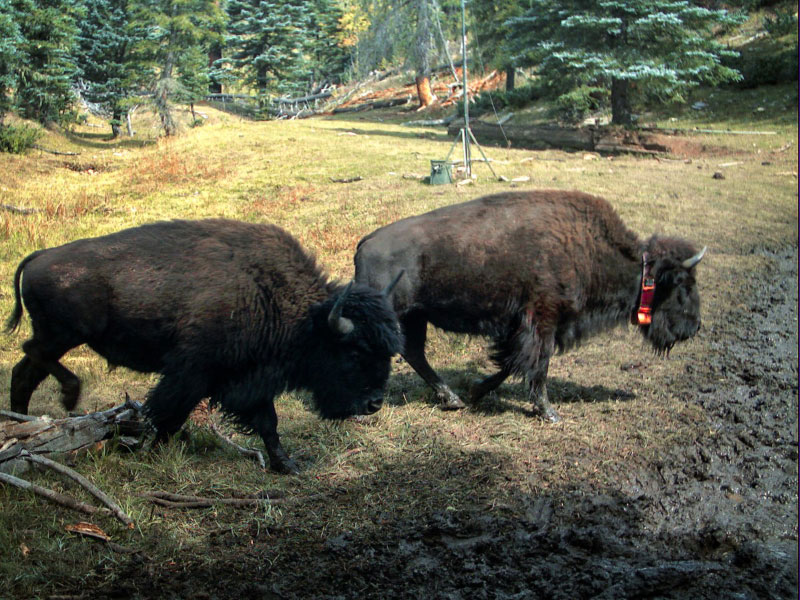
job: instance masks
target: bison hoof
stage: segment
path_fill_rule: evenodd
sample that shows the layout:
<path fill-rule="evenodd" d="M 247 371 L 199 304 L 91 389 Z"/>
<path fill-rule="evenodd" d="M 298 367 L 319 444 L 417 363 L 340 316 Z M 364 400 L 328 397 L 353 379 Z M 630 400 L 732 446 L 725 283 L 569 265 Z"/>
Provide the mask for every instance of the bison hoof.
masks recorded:
<path fill-rule="evenodd" d="M 537 411 L 539 415 L 543 420 L 548 421 L 552 423 L 557 423 L 561 421 L 561 419 L 557 412 L 551 407 L 548 406 L 547 408 L 543 410 Z"/>
<path fill-rule="evenodd" d="M 458 396 L 448 389 L 449 390 L 437 392 L 437 396 L 440 401 L 440 408 L 443 410 L 457 410 L 465 408 L 465 404 Z"/>
<path fill-rule="evenodd" d="M 62 405 L 66 411 L 72 411 L 76 406 L 78 402 L 80 394 L 80 382 L 76 380 L 77 381 L 69 381 L 63 384 L 61 390 L 61 399 Z"/>
<path fill-rule="evenodd" d="M 273 471 L 283 474 L 296 475 L 300 473 L 299 468 L 295 462 L 288 458 L 283 458 L 279 460 L 270 460 L 270 466 Z"/>

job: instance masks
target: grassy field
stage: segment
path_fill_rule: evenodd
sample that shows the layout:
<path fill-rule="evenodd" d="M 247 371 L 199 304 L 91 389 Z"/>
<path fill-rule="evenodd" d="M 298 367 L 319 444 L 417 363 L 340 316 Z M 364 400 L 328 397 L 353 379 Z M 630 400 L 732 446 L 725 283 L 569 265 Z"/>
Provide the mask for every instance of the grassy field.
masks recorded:
<path fill-rule="evenodd" d="M 193 425 L 188 442 L 175 441 L 159 451 L 125 454 L 112 445 L 77 458 L 77 469 L 120 502 L 137 523 L 131 531 L 109 519 L 96 522 L 121 545 L 136 549 L 160 565 L 210 564 L 234 548 L 216 541 L 231 535 L 238 549 L 271 535 L 263 569 L 301 548 L 316 548 L 332 536 L 391 519 L 438 510 L 478 509 L 511 516 L 523 509 L 519 496 L 576 489 L 612 489 L 621 471 L 653 462 L 667 448 L 708 434 L 702 409 L 677 392 L 681 378 L 700 369 L 717 325 L 736 304 L 753 272 L 771 268 L 760 251 L 798 245 L 797 89 L 794 85 L 736 93 L 716 90 L 697 95 L 710 105 L 703 113 L 686 108 L 651 118 L 664 127 L 771 132 L 767 135 L 693 134 L 691 154 L 658 158 L 484 147 L 499 175 L 530 178 L 524 183 L 497 182 L 483 164 L 474 167 L 478 179 L 469 185 L 426 186 L 431 159 L 444 159 L 453 141 L 440 129 L 403 127 L 397 122 L 417 118 L 414 114 L 377 113 L 281 122 L 251 122 L 201 106 L 207 122 L 173 139 L 154 141 L 154 123 L 141 116 L 137 138 L 110 142 L 102 128 L 83 126 L 68 134 L 47 132 L 39 146 L 76 155 L 57 155 L 37 150 L 22 156 L 0 155 L 0 205 L 36 209 L 31 215 L 0 209 L 0 316 L 12 311 L 12 275 L 21 258 L 35 250 L 160 219 L 222 217 L 278 224 L 293 233 L 337 279 L 348 280 L 353 274 L 352 256 L 359 238 L 378 227 L 411 214 L 513 188 L 577 189 L 606 197 L 636 233 L 678 235 L 710 248 L 699 270 L 704 326 L 697 338 L 675 350 L 670 359 L 653 361 L 634 330 L 615 330 L 550 363 L 550 395 L 564 422 L 552 426 L 528 415 L 522 382 L 507 384 L 480 406 L 456 413 L 440 412 L 423 382 L 398 358 L 383 411 L 360 422 L 324 423 L 306 409 L 304 395 L 285 395 L 278 400 L 279 429 L 285 449 L 301 465 L 301 476 L 274 475 L 217 444 L 208 432 Z M 83 518 L 9 487 L 0 487 L 0 597 L 46 597 L 91 578 L 111 577 L 123 558 L 102 544 L 66 533 L 65 526 Z M 63 360 L 84 382 L 80 410 L 92 411 L 121 403 L 126 392 L 140 401 L 156 379 L 120 369 L 112 371 L 91 351 L 77 348 Z M 429 342 L 430 361 L 458 393 L 477 375 L 491 370 L 484 340 L 431 331 Z M 153 489 L 215 497 L 268 490 L 285 494 L 286 502 L 256 511 L 220 507 L 186 512 L 156 508 L 140 494 Z M 20 332 L 0 337 L 0 407 L 7 408 L 10 373 L 30 328 L 26 318 Z M 52 377 L 35 392 L 31 413 L 63 416 Z M 83 493 L 49 474 L 37 474 L 33 480 L 76 495 Z M 239 435 L 239 442 L 260 448 L 258 439 Z"/>

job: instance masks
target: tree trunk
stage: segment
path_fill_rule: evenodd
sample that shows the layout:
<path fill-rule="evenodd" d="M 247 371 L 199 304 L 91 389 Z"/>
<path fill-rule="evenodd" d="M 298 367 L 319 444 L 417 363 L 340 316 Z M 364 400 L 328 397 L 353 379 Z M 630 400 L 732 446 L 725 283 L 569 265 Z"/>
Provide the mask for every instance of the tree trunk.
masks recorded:
<path fill-rule="evenodd" d="M 512 65 L 505 68 L 506 78 L 506 91 L 513 91 L 515 87 L 515 69 Z"/>
<path fill-rule="evenodd" d="M 208 64 L 210 70 L 216 61 L 222 58 L 222 50 L 220 45 L 216 44 L 209 49 L 208 56 Z M 221 94 L 223 90 L 221 84 L 212 80 L 209 83 L 209 87 L 208 92 L 214 94 L 214 93 Z"/>
<path fill-rule="evenodd" d="M 430 78 L 426 75 L 418 75 L 415 80 L 420 104 L 420 108 L 424 108 L 430 106 L 438 101 L 437 97 L 433 92 L 430 83 Z"/>
<path fill-rule="evenodd" d="M 121 134 L 122 112 L 121 108 L 115 106 L 112 113 L 112 119 L 110 123 L 112 130 L 112 139 L 117 139 Z"/>
<path fill-rule="evenodd" d="M 632 124 L 632 113 L 629 96 L 630 84 L 629 80 L 616 79 L 612 79 L 611 92 L 612 116 L 612 124 L 627 126 Z"/>

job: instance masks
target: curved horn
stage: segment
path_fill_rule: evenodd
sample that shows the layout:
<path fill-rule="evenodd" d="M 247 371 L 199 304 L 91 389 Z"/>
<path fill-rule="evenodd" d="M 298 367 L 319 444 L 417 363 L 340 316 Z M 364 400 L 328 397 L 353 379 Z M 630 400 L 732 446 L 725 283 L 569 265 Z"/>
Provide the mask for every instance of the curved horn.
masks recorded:
<path fill-rule="evenodd" d="M 353 283 L 352 280 L 344 289 L 335 303 L 328 316 L 328 324 L 333 332 L 341 335 L 345 335 L 351 332 L 354 327 L 353 322 L 349 319 L 342 317 L 342 312 L 345 300 L 349 293 Z"/>
<path fill-rule="evenodd" d="M 397 284 L 405 272 L 404 268 L 395 278 L 381 293 L 386 297 L 390 296 L 390 295 Z"/>
<path fill-rule="evenodd" d="M 704 246 L 702 250 L 693 256 L 685 260 L 681 263 L 683 268 L 690 269 L 697 265 L 703 257 L 707 249 L 707 246 Z"/>

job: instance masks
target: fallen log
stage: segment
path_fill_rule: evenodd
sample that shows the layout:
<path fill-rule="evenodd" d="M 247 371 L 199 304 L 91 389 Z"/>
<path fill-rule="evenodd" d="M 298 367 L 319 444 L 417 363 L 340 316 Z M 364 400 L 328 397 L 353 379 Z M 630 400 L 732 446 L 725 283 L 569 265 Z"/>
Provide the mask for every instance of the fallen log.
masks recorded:
<path fill-rule="evenodd" d="M 19 456 L 24 451 L 34 454 L 65 453 L 78 451 L 110 438 L 116 434 L 140 437 L 148 428 L 142 416 L 140 404 L 127 398 L 125 403 L 111 409 L 85 415 L 56 419 L 45 416 L 25 421 L 26 416 L 4 411 L 4 415 L 11 420 L 0 423 L 0 472 L 25 472 L 28 463 Z"/>
<path fill-rule="evenodd" d="M 290 104 L 288 105 L 305 103 L 327 98 L 331 97 L 334 91 L 330 89 L 319 93 L 296 98 L 280 98 L 275 101 L 279 104 Z"/>
<path fill-rule="evenodd" d="M 493 142 L 505 145 L 507 140 L 516 148 L 543 149 L 552 147 L 582 150 L 595 150 L 594 133 L 591 129 L 573 128 L 549 126 L 505 126 L 477 121 L 470 121 L 471 129 L 476 138 L 482 142 Z M 463 119 L 450 123 L 448 130 L 448 134 L 455 137 L 463 126 Z"/>
<path fill-rule="evenodd" d="M 142 418 L 141 405 L 126 396 L 126 403 L 111 409 L 86 415 L 54 420 L 46 416 L 31 419 L 27 416 L 9 411 L 2 411 L 2 415 L 10 420 L 0 423 L 0 482 L 28 491 L 59 505 L 91 515 L 107 515 L 114 516 L 129 528 L 133 528 L 133 521 L 110 497 L 84 477 L 72 469 L 41 455 L 51 453 L 66 453 L 81 450 L 123 432 L 141 435 L 147 428 Z M 18 477 L 31 463 L 50 469 L 73 480 L 103 504 L 103 508 L 96 507 L 50 489 L 37 485 Z"/>

